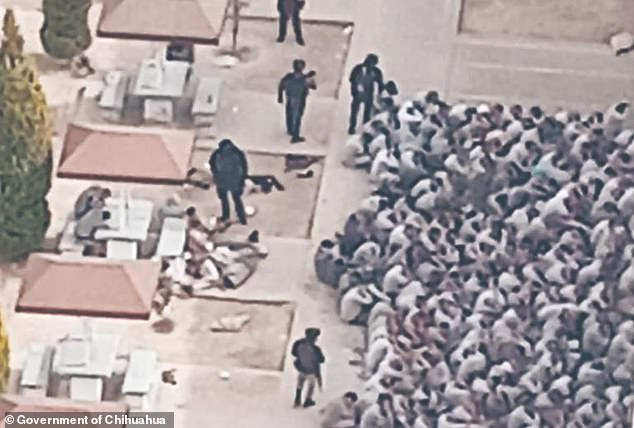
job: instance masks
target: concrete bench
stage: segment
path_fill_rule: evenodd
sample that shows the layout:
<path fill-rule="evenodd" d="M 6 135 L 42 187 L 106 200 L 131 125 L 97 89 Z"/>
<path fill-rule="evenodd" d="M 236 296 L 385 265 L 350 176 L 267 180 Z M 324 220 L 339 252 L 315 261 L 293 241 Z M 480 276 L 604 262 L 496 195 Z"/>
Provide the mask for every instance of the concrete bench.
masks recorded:
<path fill-rule="evenodd" d="M 163 222 L 161 229 L 156 255 L 163 257 L 173 257 L 180 256 L 183 252 L 186 239 L 186 222 L 184 219 L 171 217 L 166 217 Z"/>
<path fill-rule="evenodd" d="M 75 376 L 70 378 L 70 397 L 72 401 L 95 402 L 101 402 L 102 400 L 104 386 L 103 379 L 96 377 L 79 377 Z"/>
<path fill-rule="evenodd" d="M 46 397 L 48 388 L 55 348 L 51 346 L 47 346 L 39 344 L 33 344 L 29 347 L 20 381 L 20 394 L 33 397 Z"/>
<path fill-rule="evenodd" d="M 213 117 L 216 115 L 219 107 L 219 100 L 222 84 L 222 80 L 213 78 L 204 77 L 200 79 L 197 87 L 191 112 L 194 119 L 195 126 L 204 126 L 211 125 Z"/>
<path fill-rule="evenodd" d="M 62 233 L 60 241 L 58 245 L 58 250 L 62 252 L 75 253 L 82 253 L 84 246 L 80 240 L 76 238 L 75 233 L 75 229 L 78 222 L 71 220 L 67 224 Z"/>
<path fill-rule="evenodd" d="M 102 112 L 103 119 L 111 122 L 120 120 L 123 112 L 125 101 L 125 97 L 129 83 L 129 77 L 125 75 L 122 71 L 109 71 L 104 80 L 104 87 L 99 99 L 98 105 Z"/>
<path fill-rule="evenodd" d="M 149 350 L 136 350 L 131 352 L 129 365 L 124 380 L 122 388 L 122 392 L 125 396 L 125 400 L 131 410 L 149 411 L 152 406 L 157 388 L 158 382 L 158 357 L 156 352 Z"/>
<path fill-rule="evenodd" d="M 134 241 L 114 240 L 108 240 L 106 244 L 106 258 L 110 259 L 119 260 L 134 260 L 138 259 L 138 243 Z"/>

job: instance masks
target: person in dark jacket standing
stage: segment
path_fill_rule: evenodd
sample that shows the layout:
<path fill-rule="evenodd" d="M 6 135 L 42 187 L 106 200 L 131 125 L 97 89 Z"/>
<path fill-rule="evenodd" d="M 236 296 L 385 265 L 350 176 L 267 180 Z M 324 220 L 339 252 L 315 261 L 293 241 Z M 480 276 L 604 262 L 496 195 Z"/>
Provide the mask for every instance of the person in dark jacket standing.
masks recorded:
<path fill-rule="evenodd" d="M 292 64 L 293 72 L 286 74 L 281 80 L 278 87 L 278 103 L 284 103 L 284 93 L 286 96 L 286 123 L 287 133 L 292 137 L 291 142 L 296 143 L 306 141 L 300 134 L 302 117 L 305 109 L 306 101 L 309 92 L 316 89 L 316 84 L 313 79 L 316 74 L 315 70 L 305 74 L 303 73 L 307 63 L 300 59 L 295 59 Z"/>
<path fill-rule="evenodd" d="M 315 344 L 321 332 L 316 328 L 307 328 L 305 331 L 305 337 L 294 342 L 292 346 L 291 354 L 295 359 L 294 365 L 298 372 L 298 378 L 294 402 L 295 407 L 302 405 L 302 395 L 304 384 L 307 384 L 307 392 L 303 407 L 307 408 L 315 405 L 313 396 L 316 383 L 321 387 L 322 383 L 321 372 L 321 364 L 325 363 L 325 358 L 319 346 Z"/>
<path fill-rule="evenodd" d="M 363 105 L 363 123 L 368 122 L 372 116 L 375 93 L 380 93 L 383 89 L 383 76 L 381 71 L 378 67 L 378 57 L 373 54 L 368 54 L 364 62 L 355 66 L 352 70 L 349 79 L 351 86 L 351 92 L 352 100 L 348 133 L 352 135 L 356 132 L 357 118 L 361 105 Z"/>
<path fill-rule="evenodd" d="M 221 203 L 222 211 L 221 221 L 225 222 L 229 220 L 230 210 L 228 195 L 231 194 L 235 207 L 238 218 L 241 224 L 246 225 L 247 221 L 242 196 L 246 179 L 248 174 L 248 167 L 245 154 L 228 139 L 224 139 L 219 144 L 218 148 L 212 154 L 209 160 L 210 167 L 216 186 L 217 193 Z"/>
<path fill-rule="evenodd" d="M 291 20 L 297 43 L 302 46 L 306 44 L 305 43 L 302 32 L 300 13 L 305 5 L 305 0 L 277 0 L 277 7 L 279 15 L 279 26 L 277 42 L 280 43 L 284 42 L 287 32 L 287 27 L 289 19 Z"/>

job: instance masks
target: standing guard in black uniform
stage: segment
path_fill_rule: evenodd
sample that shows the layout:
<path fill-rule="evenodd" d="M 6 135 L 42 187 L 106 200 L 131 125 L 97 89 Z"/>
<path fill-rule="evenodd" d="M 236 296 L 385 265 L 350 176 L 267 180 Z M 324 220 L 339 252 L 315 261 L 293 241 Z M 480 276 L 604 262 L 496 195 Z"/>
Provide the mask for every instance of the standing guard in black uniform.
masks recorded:
<path fill-rule="evenodd" d="M 291 142 L 296 143 L 305 141 L 300 132 L 302 118 L 305 108 L 307 97 L 310 91 L 316 89 L 316 84 L 313 78 L 316 74 L 315 70 L 304 74 L 304 70 L 306 65 L 305 60 L 297 59 L 293 61 L 293 72 L 286 74 L 281 80 L 278 87 L 278 103 L 284 103 L 284 93 L 286 96 L 286 124 L 287 132 L 292 138 Z"/>

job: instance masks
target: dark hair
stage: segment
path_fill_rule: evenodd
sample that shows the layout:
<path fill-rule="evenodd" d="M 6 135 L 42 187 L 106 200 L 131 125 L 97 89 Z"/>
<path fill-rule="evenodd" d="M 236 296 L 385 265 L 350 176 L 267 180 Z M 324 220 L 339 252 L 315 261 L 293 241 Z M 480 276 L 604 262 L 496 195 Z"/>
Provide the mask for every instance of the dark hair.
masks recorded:
<path fill-rule="evenodd" d="M 220 141 L 218 146 L 220 150 L 221 149 L 227 149 L 233 146 L 234 145 L 232 141 L 229 139 L 224 139 Z"/>
<path fill-rule="evenodd" d="M 541 108 L 537 106 L 534 106 L 530 108 L 530 112 L 533 117 L 537 119 L 539 119 L 543 116 L 543 112 Z"/>
<path fill-rule="evenodd" d="M 439 100 L 439 95 L 437 91 L 430 91 L 426 94 L 425 98 L 425 102 L 433 104 L 438 102 Z"/>
<path fill-rule="evenodd" d="M 344 394 L 344 398 L 350 399 L 351 401 L 355 402 L 358 400 L 358 396 L 355 392 L 349 391 Z"/>
<path fill-rule="evenodd" d="M 323 240 L 320 244 L 321 247 L 324 248 L 331 249 L 335 247 L 335 243 L 331 240 L 327 239 L 325 240 Z"/>
<path fill-rule="evenodd" d="M 305 334 L 306 338 L 312 339 L 316 339 L 320 334 L 321 333 L 320 329 L 316 328 L 309 328 L 305 329 Z"/>
<path fill-rule="evenodd" d="M 379 404 L 382 403 L 386 401 L 391 403 L 392 401 L 393 403 L 393 399 L 391 395 L 387 393 L 380 393 L 378 396 L 377 401 Z"/>
<path fill-rule="evenodd" d="M 616 204 L 612 202 L 607 202 L 603 204 L 603 209 L 608 212 L 614 213 L 618 213 L 619 212 L 618 208 Z"/>
<path fill-rule="evenodd" d="M 385 90 L 388 94 L 393 96 L 398 94 L 398 87 L 396 83 L 394 81 L 390 80 L 385 85 Z"/>
<path fill-rule="evenodd" d="M 371 53 L 367 55 L 364 61 L 364 65 L 369 66 L 375 66 L 378 64 L 379 60 L 377 55 Z"/>
<path fill-rule="evenodd" d="M 624 114 L 628 107 L 629 107 L 629 103 L 625 102 L 620 102 L 622 103 L 617 104 L 615 108 L 616 111 L 621 114 Z"/>
<path fill-rule="evenodd" d="M 304 60 L 300 59 L 294 59 L 292 63 L 292 67 L 295 72 L 302 72 L 306 65 L 306 63 Z"/>
<path fill-rule="evenodd" d="M 196 208 L 192 206 L 191 206 L 187 208 L 185 212 L 187 216 L 193 216 L 196 212 Z"/>
<path fill-rule="evenodd" d="M 517 105 L 513 105 L 510 109 L 510 111 L 512 115 L 515 119 L 521 119 L 522 113 L 523 113 L 523 109 L 521 105 L 515 104 Z"/>
<path fill-rule="evenodd" d="M 102 213 L 102 219 L 105 220 L 109 220 L 111 217 L 111 213 L 109 211 L 105 210 Z"/>

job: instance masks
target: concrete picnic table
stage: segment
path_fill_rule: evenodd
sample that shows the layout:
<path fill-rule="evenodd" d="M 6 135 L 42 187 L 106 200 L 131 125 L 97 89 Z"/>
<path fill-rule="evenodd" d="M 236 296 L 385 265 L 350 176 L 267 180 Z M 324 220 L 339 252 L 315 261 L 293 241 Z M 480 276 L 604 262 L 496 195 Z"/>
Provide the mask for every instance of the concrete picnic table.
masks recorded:
<path fill-rule="evenodd" d="M 121 204 L 126 203 L 120 198 L 110 198 L 106 200 L 106 208 L 111 212 L 111 217 L 108 223 L 111 229 L 98 229 L 95 234 L 95 239 L 100 240 L 108 240 L 113 239 L 139 241 L 143 242 L 147 239 L 149 227 L 152 220 L 154 205 L 152 201 L 140 199 L 129 199 L 127 209 L 121 209 Z M 125 215 L 126 217 L 122 223 L 120 215 Z"/>
<path fill-rule="evenodd" d="M 72 400 L 97 402 L 101 401 L 104 387 L 104 380 L 112 376 L 114 369 L 119 343 L 119 336 L 111 334 L 92 334 L 90 338 L 74 335 L 68 336 L 58 343 L 58 348 L 53 361 L 53 371 L 60 376 L 70 377 L 70 394 Z"/>
<path fill-rule="evenodd" d="M 77 377 L 106 378 L 112 376 L 113 372 L 119 344 L 119 336 L 112 334 L 94 333 L 90 339 L 76 336 L 70 336 L 58 343 L 58 348 L 53 361 L 54 372 L 61 376 Z"/>
<path fill-rule="evenodd" d="M 185 220 L 181 218 L 167 217 L 164 220 L 157 248 L 156 255 L 163 257 L 174 257 L 179 256 L 183 253 L 186 239 L 186 233 L 187 225 Z"/>
<path fill-rule="evenodd" d="M 147 58 L 141 61 L 140 68 L 132 88 L 131 94 L 139 97 L 166 98 L 172 99 L 183 97 L 185 88 L 191 69 L 190 64 L 179 61 L 168 61 L 157 58 Z"/>

